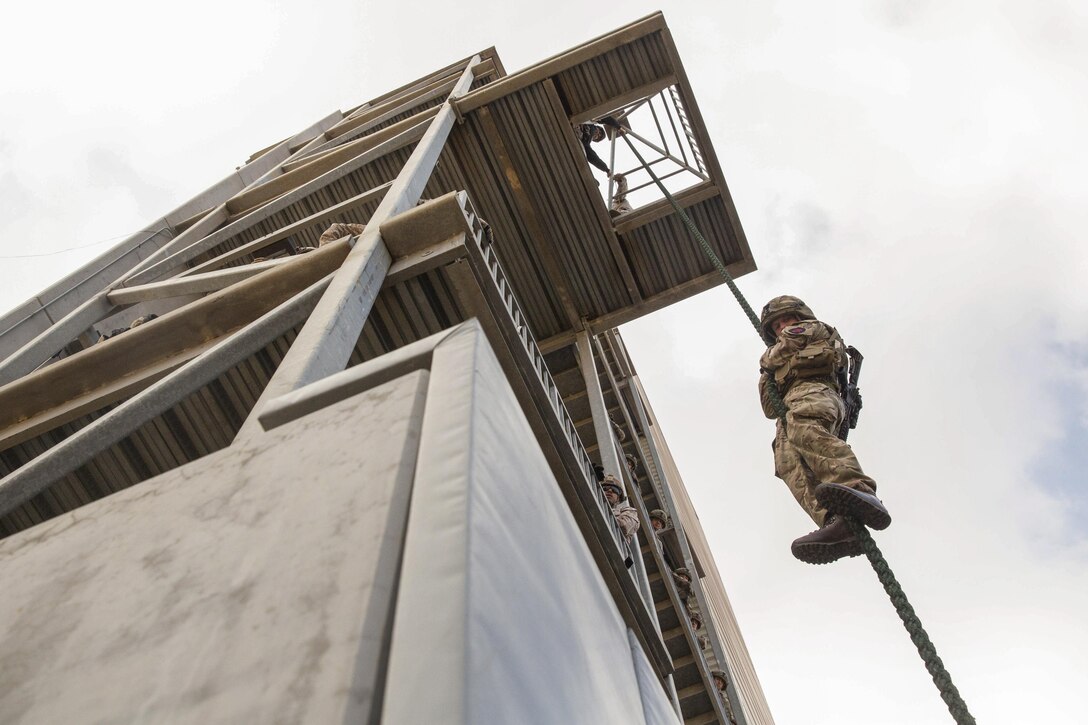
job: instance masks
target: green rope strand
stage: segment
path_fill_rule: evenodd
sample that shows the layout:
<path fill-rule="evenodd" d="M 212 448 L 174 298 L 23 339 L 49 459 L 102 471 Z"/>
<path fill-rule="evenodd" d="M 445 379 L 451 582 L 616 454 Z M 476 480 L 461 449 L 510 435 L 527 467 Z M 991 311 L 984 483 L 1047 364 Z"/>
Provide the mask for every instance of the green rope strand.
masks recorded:
<path fill-rule="evenodd" d="M 847 519 L 848 524 L 855 535 L 909 635 L 957 725 L 975 725 L 975 721 L 959 693 L 922 624 L 874 540 L 864 525 L 852 519 Z M 735 283 L 730 273 L 689 217 L 628 138 L 623 136 L 630 149 L 664 195 L 723 279 L 762 339 L 763 334 L 759 319 Z M 775 380 L 769 379 L 767 387 L 768 395 L 779 418 L 785 418 L 787 410 Z"/>
<path fill-rule="evenodd" d="M 928 635 L 901 587 L 867 528 L 856 520 L 847 518 L 847 523 L 862 547 L 902 622 L 955 721 L 959 725 L 975 725 L 975 720 L 968 710 Z"/>

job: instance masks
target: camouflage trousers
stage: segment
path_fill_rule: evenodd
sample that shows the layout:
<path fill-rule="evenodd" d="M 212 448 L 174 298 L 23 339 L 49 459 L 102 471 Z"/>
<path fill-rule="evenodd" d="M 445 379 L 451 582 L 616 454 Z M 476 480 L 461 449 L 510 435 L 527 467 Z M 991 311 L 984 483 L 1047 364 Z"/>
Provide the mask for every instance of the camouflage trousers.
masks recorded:
<path fill-rule="evenodd" d="M 777 424 L 776 436 L 772 446 L 774 452 L 775 474 L 786 483 L 800 505 L 818 525 L 822 526 L 827 512 L 819 504 L 815 496 L 815 487 L 821 483 L 837 483 L 852 487 L 865 487 L 875 493 L 876 483 L 864 473 L 849 444 L 836 436 L 845 414 L 843 402 L 834 389 L 821 382 L 797 382 L 789 389 L 783 399 L 788 409 L 785 421 L 780 419 Z"/>

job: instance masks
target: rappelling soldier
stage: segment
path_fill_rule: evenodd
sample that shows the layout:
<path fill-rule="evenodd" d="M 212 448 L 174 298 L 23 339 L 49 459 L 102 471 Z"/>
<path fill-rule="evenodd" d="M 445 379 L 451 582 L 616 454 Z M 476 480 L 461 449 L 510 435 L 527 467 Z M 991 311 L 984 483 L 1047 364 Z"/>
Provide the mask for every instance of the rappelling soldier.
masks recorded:
<path fill-rule="evenodd" d="M 778 296 L 766 304 L 761 314 L 761 331 L 768 348 L 760 360 L 759 392 L 763 409 L 768 418 L 778 417 L 770 392 L 770 381 L 775 383 L 787 409 L 785 419 L 779 419 L 773 446 L 776 476 L 784 480 L 800 505 L 821 528 L 792 542 L 793 556 L 808 563 L 821 564 L 862 553 L 860 545 L 843 517 L 850 517 L 874 529 L 884 529 L 891 523 L 890 515 L 875 494 L 877 484 L 863 472 L 849 444 L 838 435 L 847 411 L 840 393 L 848 358 L 844 343 L 835 329 L 818 320 L 806 304 L 794 296 Z"/>

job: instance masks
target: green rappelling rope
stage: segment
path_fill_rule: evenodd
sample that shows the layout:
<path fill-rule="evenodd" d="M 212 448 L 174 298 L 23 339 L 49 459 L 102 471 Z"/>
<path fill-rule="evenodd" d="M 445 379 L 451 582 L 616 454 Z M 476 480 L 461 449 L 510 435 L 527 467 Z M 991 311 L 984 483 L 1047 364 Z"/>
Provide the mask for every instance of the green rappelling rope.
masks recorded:
<path fill-rule="evenodd" d="M 922 624 L 866 526 L 852 519 L 846 519 L 895 608 L 909 635 L 957 725 L 975 725 L 975 721 L 951 679 Z M 720 274 L 761 338 L 763 334 L 759 319 L 722 262 L 687 214 L 664 185 L 629 139 L 623 136 L 628 146 L 672 206 L 709 260 Z M 787 410 L 775 381 L 769 379 L 767 391 L 779 418 L 785 418 Z"/>

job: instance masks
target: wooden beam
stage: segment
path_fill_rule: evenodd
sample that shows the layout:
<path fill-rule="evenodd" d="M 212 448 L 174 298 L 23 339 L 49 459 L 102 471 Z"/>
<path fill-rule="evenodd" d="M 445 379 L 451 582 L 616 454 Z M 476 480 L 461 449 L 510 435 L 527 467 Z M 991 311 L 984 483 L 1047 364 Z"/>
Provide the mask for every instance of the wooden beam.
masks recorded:
<path fill-rule="evenodd" d="M 615 226 L 616 235 L 625 235 L 636 229 L 658 220 L 674 214 L 675 210 L 667 199 L 663 198 L 654 201 L 630 212 L 624 214 Z M 681 208 L 686 209 L 703 202 L 721 195 L 720 189 L 714 181 L 703 181 L 691 187 L 676 193 L 674 197 Z"/>
<path fill-rule="evenodd" d="M 69 400 L 55 402 L 55 406 L 43 409 L 33 416 L 0 431 L 0 450 L 7 450 L 28 440 L 114 403 L 131 397 L 211 347 L 214 341 L 204 345 L 181 351 L 170 357 L 152 362 L 148 366 L 112 380 L 102 387 L 89 391 Z"/>
<path fill-rule="evenodd" d="M 457 83 L 459 77 L 453 76 L 438 80 L 410 95 L 404 98 L 395 99 L 368 110 L 362 114 L 342 122 L 328 131 L 326 135 L 329 140 L 333 140 L 358 129 L 364 131 L 393 117 L 410 110 L 423 103 L 448 95 Z"/>
<path fill-rule="evenodd" d="M 390 181 L 311 215 L 303 219 L 284 226 L 269 234 L 235 248 L 179 273 L 175 278 L 181 278 L 205 273 L 219 268 L 223 265 L 254 253 L 270 245 L 294 235 L 312 225 L 342 219 L 345 214 L 381 198 L 391 185 Z"/>
<path fill-rule="evenodd" d="M 0 388 L 0 431 L 34 417 L 40 410 L 59 407 L 66 402 L 107 386 L 118 379 L 144 369 L 158 361 L 171 358 L 185 350 L 201 346 L 242 327 L 338 268 L 348 252 L 347 242 L 329 245 L 298 259 L 292 264 L 281 265 L 182 307 L 136 328 L 91 347 Z"/>
<path fill-rule="evenodd" d="M 110 301 L 106 292 L 101 292 L 85 302 L 56 323 L 45 330 L 6 359 L 0 362 L 0 386 L 6 385 L 32 372 L 44 363 L 86 329 L 108 316 L 114 311 L 115 304 Z"/>
<path fill-rule="evenodd" d="M 581 45 L 476 90 L 454 103 L 460 114 L 466 114 L 512 92 L 539 82 L 558 73 L 646 35 L 666 29 L 662 13 L 656 12 L 615 31 L 601 36 Z"/>
<path fill-rule="evenodd" d="M 428 119 L 424 118 L 397 133 L 387 136 L 381 133 L 380 138 L 370 139 L 366 138 L 326 156 L 315 160 L 281 175 L 261 185 L 246 190 L 229 200 L 226 205 L 227 211 L 233 214 L 240 213 L 273 199 L 319 177 L 361 154 L 373 154 L 374 159 L 415 142 L 422 136 Z"/>
<path fill-rule="evenodd" d="M 643 85 L 611 98 L 604 102 L 575 115 L 570 118 L 571 124 L 578 124 L 598 119 L 635 102 L 648 98 L 666 89 L 677 82 L 676 76 L 670 73 L 657 80 Z"/>
<path fill-rule="evenodd" d="M 168 258 L 175 250 L 183 249 L 187 246 L 212 233 L 229 218 L 225 203 L 218 205 L 209 211 L 205 216 L 161 247 L 154 253 L 135 266 L 123 277 L 119 280 L 119 284 L 124 284 L 129 280 L 139 277 L 143 271 L 154 267 L 161 261 Z"/>
<path fill-rule="evenodd" d="M 266 346 L 272 341 L 304 320 L 329 279 L 328 275 L 289 297 L 236 332 L 221 339 L 205 353 L 183 365 L 152 385 L 0 480 L 0 516 L 5 516 L 48 488 L 58 479 L 69 474 L 156 417 L 175 406 L 183 399 Z M 133 334 L 154 323 L 149 323 L 128 334 Z M 288 270 L 301 265 L 292 265 L 282 269 Z"/>
<path fill-rule="evenodd" d="M 695 295 L 723 284 L 724 280 L 717 271 L 713 271 L 645 299 L 642 304 L 618 310 L 585 322 L 592 334 L 598 334 Z M 540 349 L 546 354 L 573 344 L 576 338 L 576 331 L 570 330 L 558 334 L 539 343 Z M 725 266 L 727 270 L 734 278 L 756 270 L 756 266 L 753 260 L 740 260 Z"/>
<path fill-rule="evenodd" d="M 284 165 L 284 170 L 290 172 L 319 160 L 338 158 L 346 159 L 366 149 L 395 136 L 402 131 L 432 118 L 440 108 L 436 106 L 425 110 L 408 118 L 349 142 L 316 152 L 309 156 L 302 156 Z"/>
<path fill-rule="evenodd" d="M 202 274 L 173 278 L 144 285 L 117 289 L 108 293 L 109 301 L 116 305 L 128 305 L 140 302 L 181 296 L 196 295 L 220 290 L 261 273 L 271 268 L 295 261 L 298 256 L 289 256 L 246 265 L 208 272 Z"/>
<path fill-rule="evenodd" d="M 203 239 L 198 240 L 158 264 L 127 280 L 126 285 L 141 284 L 154 280 L 183 265 L 219 244 L 302 199 L 314 192 L 374 161 L 394 149 L 411 142 L 419 129 L 413 128 L 371 150 L 363 153 L 305 184 L 281 196 Z"/>

